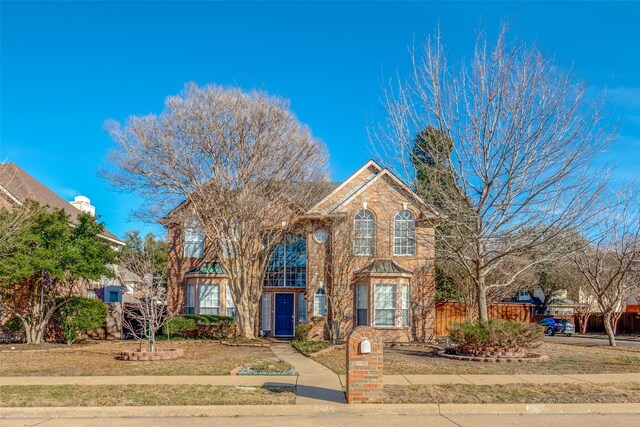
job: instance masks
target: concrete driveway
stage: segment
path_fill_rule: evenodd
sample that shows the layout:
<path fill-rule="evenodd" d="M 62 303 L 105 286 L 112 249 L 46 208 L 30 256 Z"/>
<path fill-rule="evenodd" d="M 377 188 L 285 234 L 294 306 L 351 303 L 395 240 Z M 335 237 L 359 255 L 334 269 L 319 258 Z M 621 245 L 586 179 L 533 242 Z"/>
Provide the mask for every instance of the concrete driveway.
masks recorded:
<path fill-rule="evenodd" d="M 551 337 L 545 335 L 544 342 L 552 343 L 568 344 L 590 346 L 608 346 L 609 344 L 607 336 L 587 337 L 576 335 L 569 337 L 562 335 L 556 335 Z M 629 347 L 640 348 L 640 340 L 625 340 L 623 336 L 616 340 L 617 346 L 624 347 Z"/>

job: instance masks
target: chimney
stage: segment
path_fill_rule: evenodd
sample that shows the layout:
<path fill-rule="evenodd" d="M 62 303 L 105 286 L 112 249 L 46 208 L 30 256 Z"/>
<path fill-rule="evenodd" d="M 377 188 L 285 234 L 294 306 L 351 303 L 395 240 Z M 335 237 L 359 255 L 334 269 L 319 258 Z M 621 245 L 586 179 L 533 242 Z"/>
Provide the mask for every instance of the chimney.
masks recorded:
<path fill-rule="evenodd" d="M 86 213 L 90 213 L 91 215 L 95 216 L 95 207 L 90 204 L 90 199 L 84 196 L 77 196 L 73 199 L 75 200 L 69 203 L 81 211 Z"/>

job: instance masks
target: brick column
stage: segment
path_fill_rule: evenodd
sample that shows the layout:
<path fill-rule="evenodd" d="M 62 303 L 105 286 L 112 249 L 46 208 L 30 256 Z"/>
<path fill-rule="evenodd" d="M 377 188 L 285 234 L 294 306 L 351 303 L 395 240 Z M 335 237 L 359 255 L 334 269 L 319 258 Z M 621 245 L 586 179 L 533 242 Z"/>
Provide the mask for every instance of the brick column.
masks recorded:
<path fill-rule="evenodd" d="M 346 359 L 347 373 L 346 377 L 347 389 L 347 403 L 367 403 L 381 400 L 383 396 L 383 343 L 376 330 L 370 327 L 364 326 L 358 326 L 351 331 L 347 340 L 346 350 Z M 361 353 L 361 343 L 367 339 L 371 345 L 371 352 L 368 354 Z"/>

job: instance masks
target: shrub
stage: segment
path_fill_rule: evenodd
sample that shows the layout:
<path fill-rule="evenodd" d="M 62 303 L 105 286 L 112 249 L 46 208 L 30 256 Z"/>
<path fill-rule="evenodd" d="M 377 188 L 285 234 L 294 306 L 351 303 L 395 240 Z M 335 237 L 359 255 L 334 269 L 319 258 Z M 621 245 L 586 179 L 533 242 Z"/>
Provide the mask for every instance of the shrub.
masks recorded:
<path fill-rule="evenodd" d="M 297 340 L 302 341 L 306 341 L 307 337 L 313 326 L 312 324 L 308 323 L 304 324 L 296 325 L 295 330 L 295 336 Z"/>
<path fill-rule="evenodd" d="M 4 326 L 10 331 L 16 333 L 23 333 L 25 329 L 24 324 L 20 318 L 16 316 L 14 316 L 5 322 Z"/>
<path fill-rule="evenodd" d="M 228 338 L 233 335 L 235 329 L 234 326 L 235 321 L 233 317 L 213 315 L 203 315 L 189 314 L 171 318 L 163 327 L 163 334 L 174 337 L 189 338 L 220 339 Z"/>
<path fill-rule="evenodd" d="M 184 336 L 188 331 L 192 331 L 196 329 L 196 320 L 185 316 L 177 316 L 169 319 L 165 324 L 163 328 L 163 334 L 165 335 L 178 337 L 179 336 Z"/>
<path fill-rule="evenodd" d="M 292 340 L 292 346 L 302 353 L 306 355 L 313 353 L 328 347 L 331 345 L 329 341 L 319 341 L 297 340 Z"/>
<path fill-rule="evenodd" d="M 461 348 L 472 350 L 479 350 L 485 347 L 492 347 L 508 349 L 517 348 L 532 348 L 541 344 L 543 336 L 543 328 L 536 324 L 532 323 L 525 323 L 496 319 L 492 319 L 488 321 L 472 322 L 466 322 L 454 324 L 450 332 L 450 339 Z"/>
<path fill-rule="evenodd" d="M 108 310 L 106 304 L 100 300 L 74 296 L 55 300 L 57 304 L 62 304 L 56 314 L 56 318 L 62 329 L 67 344 L 71 344 L 78 338 L 79 334 L 87 330 L 95 331 L 104 325 L 108 314 Z"/>

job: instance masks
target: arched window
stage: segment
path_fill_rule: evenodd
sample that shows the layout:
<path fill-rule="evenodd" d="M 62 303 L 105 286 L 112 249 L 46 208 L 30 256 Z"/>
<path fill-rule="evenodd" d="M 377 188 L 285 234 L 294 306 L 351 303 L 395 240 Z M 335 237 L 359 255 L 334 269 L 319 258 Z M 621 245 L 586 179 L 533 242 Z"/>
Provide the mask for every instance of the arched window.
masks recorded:
<path fill-rule="evenodd" d="M 394 255 L 415 255 L 415 217 L 409 210 L 403 210 L 396 214 L 394 222 Z"/>
<path fill-rule="evenodd" d="M 357 255 L 372 256 L 375 254 L 375 235 L 376 229 L 374 216 L 371 211 L 364 209 L 356 213 L 354 221 L 354 252 Z"/>
<path fill-rule="evenodd" d="M 324 289 L 317 289 L 314 294 L 314 316 L 326 316 L 327 312 L 326 299 L 326 293 Z"/>
<path fill-rule="evenodd" d="M 304 236 L 291 234 L 293 235 L 286 235 L 281 244 L 272 249 L 265 279 L 265 286 L 272 287 L 306 287 L 306 267 L 307 263 L 306 240 Z"/>

